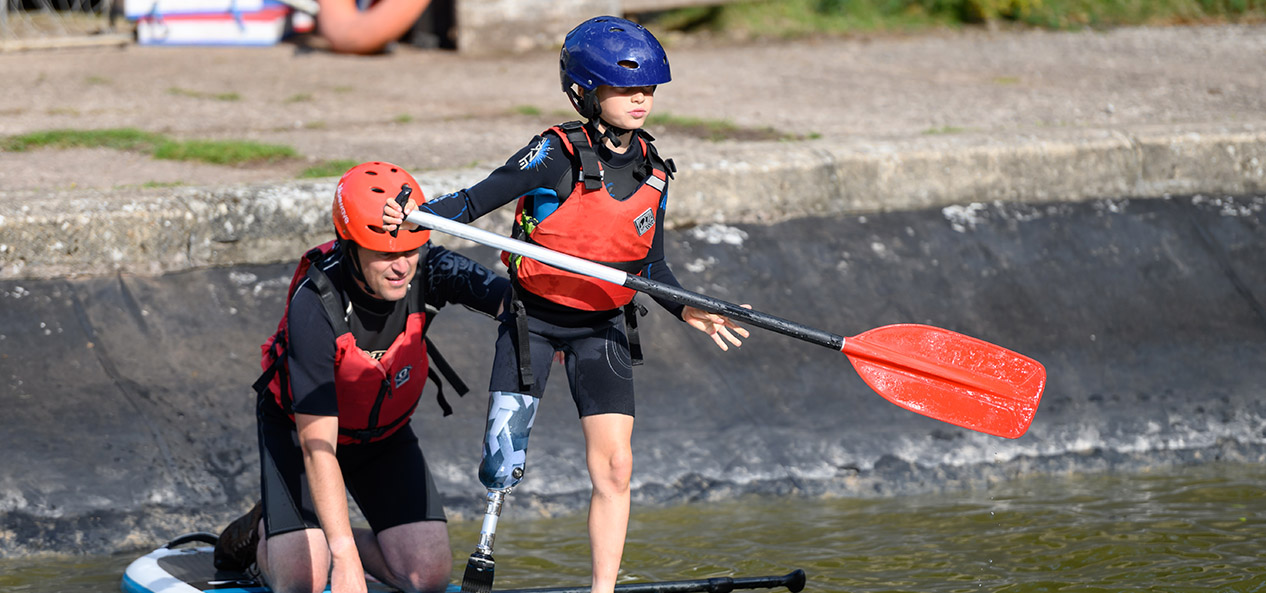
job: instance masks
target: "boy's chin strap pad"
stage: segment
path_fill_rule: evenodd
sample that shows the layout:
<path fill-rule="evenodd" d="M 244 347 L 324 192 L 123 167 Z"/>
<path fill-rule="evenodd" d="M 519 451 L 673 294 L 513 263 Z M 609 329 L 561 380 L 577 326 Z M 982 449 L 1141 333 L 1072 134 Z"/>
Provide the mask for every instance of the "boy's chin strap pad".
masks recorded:
<path fill-rule="evenodd" d="M 488 489 L 501 490 L 514 487 L 524 476 L 528 439 L 536 414 L 539 399 L 529 395 L 507 392 L 495 391 L 490 394 L 485 439 L 479 473 L 480 482 Z"/>

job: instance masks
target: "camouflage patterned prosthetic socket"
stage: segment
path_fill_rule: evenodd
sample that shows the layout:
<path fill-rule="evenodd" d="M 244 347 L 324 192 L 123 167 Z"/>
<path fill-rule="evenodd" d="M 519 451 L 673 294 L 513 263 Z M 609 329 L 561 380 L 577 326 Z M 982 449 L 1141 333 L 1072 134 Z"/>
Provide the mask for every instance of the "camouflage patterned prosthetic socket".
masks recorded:
<path fill-rule="evenodd" d="M 480 482 L 490 490 L 508 490 L 517 484 L 524 476 L 528 438 L 536 415 L 539 399 L 529 395 L 498 391 L 490 393 L 485 439 L 479 473 Z"/>

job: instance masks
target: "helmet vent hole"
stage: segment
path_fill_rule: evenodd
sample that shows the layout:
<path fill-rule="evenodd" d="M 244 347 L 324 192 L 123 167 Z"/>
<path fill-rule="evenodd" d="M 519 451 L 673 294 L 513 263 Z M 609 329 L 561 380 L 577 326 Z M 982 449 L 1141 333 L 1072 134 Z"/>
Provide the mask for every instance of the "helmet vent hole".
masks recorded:
<path fill-rule="evenodd" d="M 367 225 L 366 228 L 375 233 L 380 234 L 386 234 L 386 232 L 383 228 L 375 226 L 371 226 Z"/>
<path fill-rule="evenodd" d="M 372 187 L 371 190 L 372 191 L 376 193 L 386 193 L 383 189 L 376 187 Z"/>
<path fill-rule="evenodd" d="M 379 174 L 375 171 L 369 170 L 370 171 L 365 171 L 365 174 L 375 176 Z"/>
<path fill-rule="evenodd" d="M 622 60 L 617 63 L 626 69 L 635 70 L 639 68 L 639 64 L 637 62 L 629 60 Z"/>

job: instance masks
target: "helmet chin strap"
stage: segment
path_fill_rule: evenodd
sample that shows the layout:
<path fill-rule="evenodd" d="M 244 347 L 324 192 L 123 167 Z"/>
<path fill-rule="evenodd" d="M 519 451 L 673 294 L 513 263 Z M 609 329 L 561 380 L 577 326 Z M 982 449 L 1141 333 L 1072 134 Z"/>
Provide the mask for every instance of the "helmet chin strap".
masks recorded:
<path fill-rule="evenodd" d="M 615 148 L 619 148 L 623 144 L 620 139 L 620 136 L 631 133 L 633 130 L 618 127 L 613 125 L 604 119 L 598 118 L 590 120 L 590 125 L 599 137 L 610 141 Z M 601 130 L 598 129 L 597 120 L 601 120 Z"/>
<path fill-rule="evenodd" d="M 352 277 L 358 287 L 369 296 L 377 298 L 377 294 L 370 286 L 363 272 L 358 254 L 359 246 L 353 241 L 346 241 L 347 252 L 352 264 L 350 269 Z"/>

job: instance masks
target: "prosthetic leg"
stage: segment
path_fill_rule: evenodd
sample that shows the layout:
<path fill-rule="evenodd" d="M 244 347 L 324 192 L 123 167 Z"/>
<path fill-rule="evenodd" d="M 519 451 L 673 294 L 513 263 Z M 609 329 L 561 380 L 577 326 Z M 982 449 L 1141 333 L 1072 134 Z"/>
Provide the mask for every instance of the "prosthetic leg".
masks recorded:
<path fill-rule="evenodd" d="M 505 497 L 524 475 L 528 438 L 536 413 L 539 399 L 529 395 L 498 391 L 490 394 L 488 415 L 479 477 L 482 484 L 488 489 L 486 509 L 476 550 L 469 558 L 461 589 L 463 593 L 490 593 L 493 583 L 495 564 L 492 554 L 496 528 Z"/>

